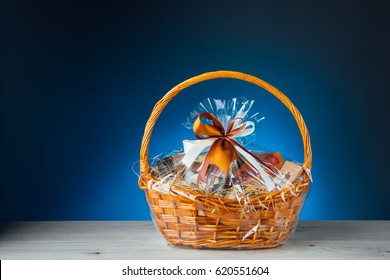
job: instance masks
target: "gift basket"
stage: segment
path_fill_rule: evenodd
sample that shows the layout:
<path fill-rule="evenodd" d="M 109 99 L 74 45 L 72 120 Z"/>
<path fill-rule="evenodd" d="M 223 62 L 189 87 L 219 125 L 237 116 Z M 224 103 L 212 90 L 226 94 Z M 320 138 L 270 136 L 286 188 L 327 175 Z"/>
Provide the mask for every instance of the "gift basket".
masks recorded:
<path fill-rule="evenodd" d="M 172 88 L 155 106 L 146 125 L 140 152 L 140 170 L 139 187 L 145 192 L 155 226 L 172 246 L 178 244 L 201 248 L 251 249 L 258 248 L 270 248 L 282 244 L 294 232 L 307 194 L 311 183 L 311 175 L 312 155 L 309 134 L 304 121 L 298 110 L 282 92 L 259 78 L 243 73 L 231 71 L 217 71 L 203 74 L 189 79 Z M 164 107 L 182 90 L 197 83 L 218 78 L 233 78 L 249 82 L 261 87 L 274 95 L 290 110 L 296 121 L 303 139 L 304 151 L 304 164 L 285 159 L 279 152 L 262 151 L 249 148 L 255 137 L 255 130 L 262 119 L 259 114 L 251 112 L 253 101 L 242 98 L 234 98 L 230 100 L 207 99 L 191 112 L 184 124 L 194 132 L 194 139 L 183 140 L 183 149 L 149 160 L 148 147 L 153 128 Z"/>

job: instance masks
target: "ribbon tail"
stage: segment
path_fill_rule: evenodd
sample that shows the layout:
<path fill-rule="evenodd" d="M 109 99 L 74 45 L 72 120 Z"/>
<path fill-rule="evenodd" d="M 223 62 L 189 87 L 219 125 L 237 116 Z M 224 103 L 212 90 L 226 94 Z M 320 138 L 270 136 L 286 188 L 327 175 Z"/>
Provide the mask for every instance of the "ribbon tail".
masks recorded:
<path fill-rule="evenodd" d="M 266 173 L 259 163 L 257 159 L 255 158 L 249 153 L 243 149 L 238 145 L 235 145 L 235 147 L 239 153 L 243 155 L 248 161 L 259 173 L 263 180 L 265 185 L 269 192 L 270 191 L 271 191 L 276 188 L 276 187 L 273 181 L 270 176 Z"/>
<path fill-rule="evenodd" d="M 190 167 L 192 164 L 196 159 L 205 149 L 209 147 L 215 142 L 217 138 L 209 138 L 211 139 L 193 140 L 194 141 L 187 140 L 183 140 L 184 154 L 185 154 L 181 161 L 183 162 L 183 163 L 186 167 Z"/>

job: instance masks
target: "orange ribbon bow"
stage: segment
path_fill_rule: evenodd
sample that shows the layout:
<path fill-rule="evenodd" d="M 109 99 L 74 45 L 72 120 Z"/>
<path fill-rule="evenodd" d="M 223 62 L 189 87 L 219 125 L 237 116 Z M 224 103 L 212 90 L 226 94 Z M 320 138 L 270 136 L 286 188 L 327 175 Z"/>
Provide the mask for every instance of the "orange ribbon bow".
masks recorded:
<path fill-rule="evenodd" d="M 229 124 L 226 130 L 218 119 L 214 114 L 208 112 L 204 112 L 199 114 L 198 118 L 194 121 L 193 129 L 196 135 L 197 139 L 202 140 L 202 139 L 217 138 L 211 146 L 205 160 L 201 171 L 200 172 L 201 178 L 203 178 L 207 170 L 209 163 L 210 162 L 219 167 L 224 173 L 228 173 L 231 163 L 238 159 L 238 154 L 235 145 L 238 145 L 243 148 L 238 142 L 232 138 L 247 127 L 244 123 L 237 128 L 233 129 L 235 123 L 240 120 L 243 121 L 243 118 L 234 118 Z M 206 124 L 202 122 L 201 118 L 210 120 L 213 124 Z"/>
<path fill-rule="evenodd" d="M 246 162 L 252 169 L 257 171 L 265 185 L 269 191 L 276 187 L 272 179 L 263 168 L 267 169 L 267 167 L 261 160 L 257 159 L 254 155 L 235 140 L 235 138 L 242 137 L 249 135 L 255 130 L 255 126 L 253 122 L 249 121 L 245 121 L 241 118 L 235 118 L 229 123 L 225 131 L 224 127 L 217 117 L 211 113 L 207 112 L 199 113 L 199 115 L 192 126 L 198 140 L 193 141 L 183 140 L 185 154 L 181 161 L 189 168 L 197 156 L 205 149 L 209 147 L 209 150 L 203 163 L 197 179 L 198 183 L 204 181 L 208 167 L 210 162 L 214 164 L 219 168 L 227 175 L 229 174 L 230 165 L 238 159 L 238 154 L 242 155 Z M 211 124 L 202 122 L 202 118 L 211 121 Z M 241 124 L 236 125 L 236 121 L 241 121 Z"/>

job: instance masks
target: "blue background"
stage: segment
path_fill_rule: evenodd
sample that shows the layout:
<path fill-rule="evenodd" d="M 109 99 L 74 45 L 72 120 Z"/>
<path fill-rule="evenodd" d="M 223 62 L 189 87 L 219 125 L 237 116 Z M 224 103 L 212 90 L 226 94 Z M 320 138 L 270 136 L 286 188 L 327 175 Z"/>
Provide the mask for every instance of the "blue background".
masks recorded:
<path fill-rule="evenodd" d="M 114 2 L 46 1 L 10 1 L 1 3 L 1 117 L 0 220 L 99 220 L 150 219 L 143 192 L 139 190 L 132 166 L 139 158 L 139 149 L 145 123 L 154 105 L 169 89 L 185 79 L 204 72 L 222 69 L 246 72 L 262 78 L 285 92 L 300 110 L 306 121 L 312 137 L 314 182 L 302 215 L 302 219 L 390 219 L 389 150 L 389 92 L 388 88 L 389 66 L 389 6 L 373 1 L 261 1 L 132 1 Z M 180 124 L 197 103 L 208 96 L 226 98 L 245 95 L 256 100 L 256 109 L 267 118 L 263 128 L 257 132 L 257 143 L 280 152 L 302 162 L 302 144 L 297 127 L 288 111 L 273 97 L 261 89 L 244 82 L 224 79 L 202 83 L 185 91 L 170 103 L 157 123 L 149 149 L 151 155 L 181 147 L 181 139 L 194 137 Z"/>

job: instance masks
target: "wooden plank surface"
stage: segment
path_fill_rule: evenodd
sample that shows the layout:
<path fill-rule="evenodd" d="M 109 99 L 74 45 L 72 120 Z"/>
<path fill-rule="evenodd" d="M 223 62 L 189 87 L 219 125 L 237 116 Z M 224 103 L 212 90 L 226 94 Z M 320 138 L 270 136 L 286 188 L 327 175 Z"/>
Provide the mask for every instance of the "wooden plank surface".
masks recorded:
<path fill-rule="evenodd" d="M 249 250 L 215 250 L 195 249 L 178 246 L 169 246 L 155 229 L 151 221 L 124 221 L 110 222 L 81 221 L 59 222 L 13 222 L 0 224 L 0 259 L 142 259 L 390 259 L 390 221 L 300 221 L 296 233 L 282 246 L 271 249 Z"/>

